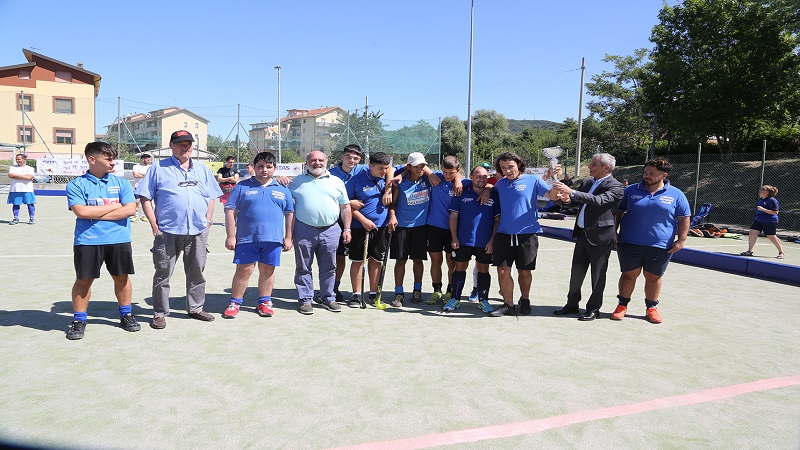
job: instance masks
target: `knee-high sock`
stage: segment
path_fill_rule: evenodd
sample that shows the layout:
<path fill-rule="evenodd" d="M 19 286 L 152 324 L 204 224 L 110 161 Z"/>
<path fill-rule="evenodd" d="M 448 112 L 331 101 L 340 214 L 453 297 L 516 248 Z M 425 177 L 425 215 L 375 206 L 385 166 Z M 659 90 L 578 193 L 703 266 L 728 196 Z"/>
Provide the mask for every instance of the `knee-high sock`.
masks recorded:
<path fill-rule="evenodd" d="M 28 204 L 27 206 L 28 208 L 29 219 L 34 219 L 35 211 L 35 205 L 33 204 Z"/>
<path fill-rule="evenodd" d="M 491 280 L 491 274 L 487 272 L 483 273 L 479 272 L 477 275 L 477 286 L 480 300 L 488 300 L 488 293 L 490 288 Z"/>
<path fill-rule="evenodd" d="M 20 205 L 14 205 L 12 206 L 13 218 L 14 220 L 18 220 L 19 219 Z"/>
<path fill-rule="evenodd" d="M 466 271 L 454 271 L 452 275 L 452 279 L 451 288 L 452 297 L 456 299 L 460 299 L 466 279 Z"/>

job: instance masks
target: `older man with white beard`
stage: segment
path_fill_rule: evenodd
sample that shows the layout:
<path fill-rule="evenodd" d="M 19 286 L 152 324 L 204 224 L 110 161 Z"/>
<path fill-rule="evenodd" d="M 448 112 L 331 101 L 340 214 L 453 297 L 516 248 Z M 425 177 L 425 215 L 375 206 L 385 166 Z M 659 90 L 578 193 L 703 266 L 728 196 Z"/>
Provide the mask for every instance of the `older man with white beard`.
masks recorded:
<path fill-rule="evenodd" d="M 322 306 L 332 312 L 340 312 L 341 308 L 335 300 L 334 286 L 336 270 L 336 250 L 341 236 L 346 245 L 350 240 L 351 211 L 344 183 L 326 170 L 328 160 L 326 155 L 320 151 L 311 151 L 306 158 L 306 172 L 294 178 L 288 187 L 295 202 L 295 219 L 293 237 L 296 264 L 295 281 L 300 303 L 299 312 L 306 315 L 313 314 L 312 302 L 314 295 L 312 268 L 313 262 L 316 258 L 319 274 L 319 296 Z M 340 228 L 338 221 L 340 217 L 344 228 Z"/>

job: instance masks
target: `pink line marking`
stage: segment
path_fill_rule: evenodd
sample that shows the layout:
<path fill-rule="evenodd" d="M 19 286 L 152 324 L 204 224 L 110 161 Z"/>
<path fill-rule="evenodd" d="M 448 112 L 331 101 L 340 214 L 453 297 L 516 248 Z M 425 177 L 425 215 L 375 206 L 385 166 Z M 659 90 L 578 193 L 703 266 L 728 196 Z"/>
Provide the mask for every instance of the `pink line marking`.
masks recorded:
<path fill-rule="evenodd" d="M 643 402 L 578 412 L 529 421 L 448 432 L 395 440 L 360 444 L 340 449 L 420 449 L 503 438 L 536 433 L 550 429 L 566 427 L 573 424 L 646 412 L 660 409 L 684 406 L 721 400 L 745 394 L 791 386 L 800 385 L 800 375 L 763 380 L 719 388 L 710 389 L 694 393 L 656 399 Z"/>

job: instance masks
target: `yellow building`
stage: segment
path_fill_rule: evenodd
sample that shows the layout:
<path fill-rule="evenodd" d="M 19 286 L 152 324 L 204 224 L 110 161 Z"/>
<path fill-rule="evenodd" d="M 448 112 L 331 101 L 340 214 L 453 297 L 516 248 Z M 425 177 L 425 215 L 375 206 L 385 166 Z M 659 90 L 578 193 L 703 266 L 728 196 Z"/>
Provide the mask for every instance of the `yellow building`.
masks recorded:
<path fill-rule="evenodd" d="M 179 130 L 188 130 L 194 137 L 194 149 L 203 151 L 207 150 L 208 120 L 189 110 L 176 107 L 171 107 L 144 113 L 137 113 L 124 116 L 121 121 L 116 121 L 106 127 L 109 139 L 116 140 L 119 129 L 122 143 L 128 145 L 131 152 L 142 151 L 150 151 L 154 149 L 164 149 L 169 147 L 169 140 L 172 133 Z"/>
<path fill-rule="evenodd" d="M 82 62 L 74 66 L 28 50 L 22 49 L 28 63 L 0 67 L 0 148 L 5 144 L 19 148 L 33 158 L 48 156 L 70 155 L 71 151 L 81 155 L 86 144 L 95 139 L 95 98 L 99 91 L 101 76 L 84 69 Z M 12 150 L 0 151 L 0 159 L 11 159 Z"/>

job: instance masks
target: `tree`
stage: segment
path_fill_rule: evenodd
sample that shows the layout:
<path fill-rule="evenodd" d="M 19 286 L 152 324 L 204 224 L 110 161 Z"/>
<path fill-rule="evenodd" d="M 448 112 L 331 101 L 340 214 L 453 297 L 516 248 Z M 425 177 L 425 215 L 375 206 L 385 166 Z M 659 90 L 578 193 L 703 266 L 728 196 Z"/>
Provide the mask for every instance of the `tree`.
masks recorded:
<path fill-rule="evenodd" d="M 511 142 L 507 139 L 511 136 L 508 130 L 508 120 L 501 114 L 493 110 L 480 109 L 475 111 L 473 115 L 472 132 L 473 143 L 472 150 L 472 156 L 475 161 L 482 160 L 487 161 L 491 161 L 494 155 L 499 153 L 500 149 L 505 149 Z"/>
<path fill-rule="evenodd" d="M 597 100 L 588 101 L 587 106 L 590 112 L 590 117 L 597 120 L 592 131 L 596 133 L 593 137 L 596 145 L 600 145 L 622 160 L 632 159 L 641 154 L 649 141 L 650 131 L 650 124 L 642 115 L 648 112 L 644 108 L 640 89 L 649 75 L 646 69 L 647 49 L 636 49 L 633 56 L 606 55 L 603 61 L 614 65 L 613 70 L 592 76 L 592 82 L 586 84 L 587 92 Z"/>
<path fill-rule="evenodd" d="M 798 38 L 783 16 L 774 13 L 769 2 L 742 0 L 685 0 L 680 6 L 663 6 L 659 16 L 660 23 L 652 29 L 651 40 L 656 46 L 650 55 L 652 62 L 643 89 L 646 101 L 657 115 L 659 122 L 680 135 L 702 139 L 707 136 L 716 137 L 723 155 L 743 150 L 756 131 L 765 125 L 774 125 L 797 120 L 797 92 L 800 87 L 800 55 L 798 51 Z M 797 2 L 784 0 L 775 3 L 784 6 Z"/>
<path fill-rule="evenodd" d="M 443 117 L 441 124 L 441 148 L 442 156 L 455 156 L 463 160 L 466 147 L 466 122 L 455 116 Z"/>

